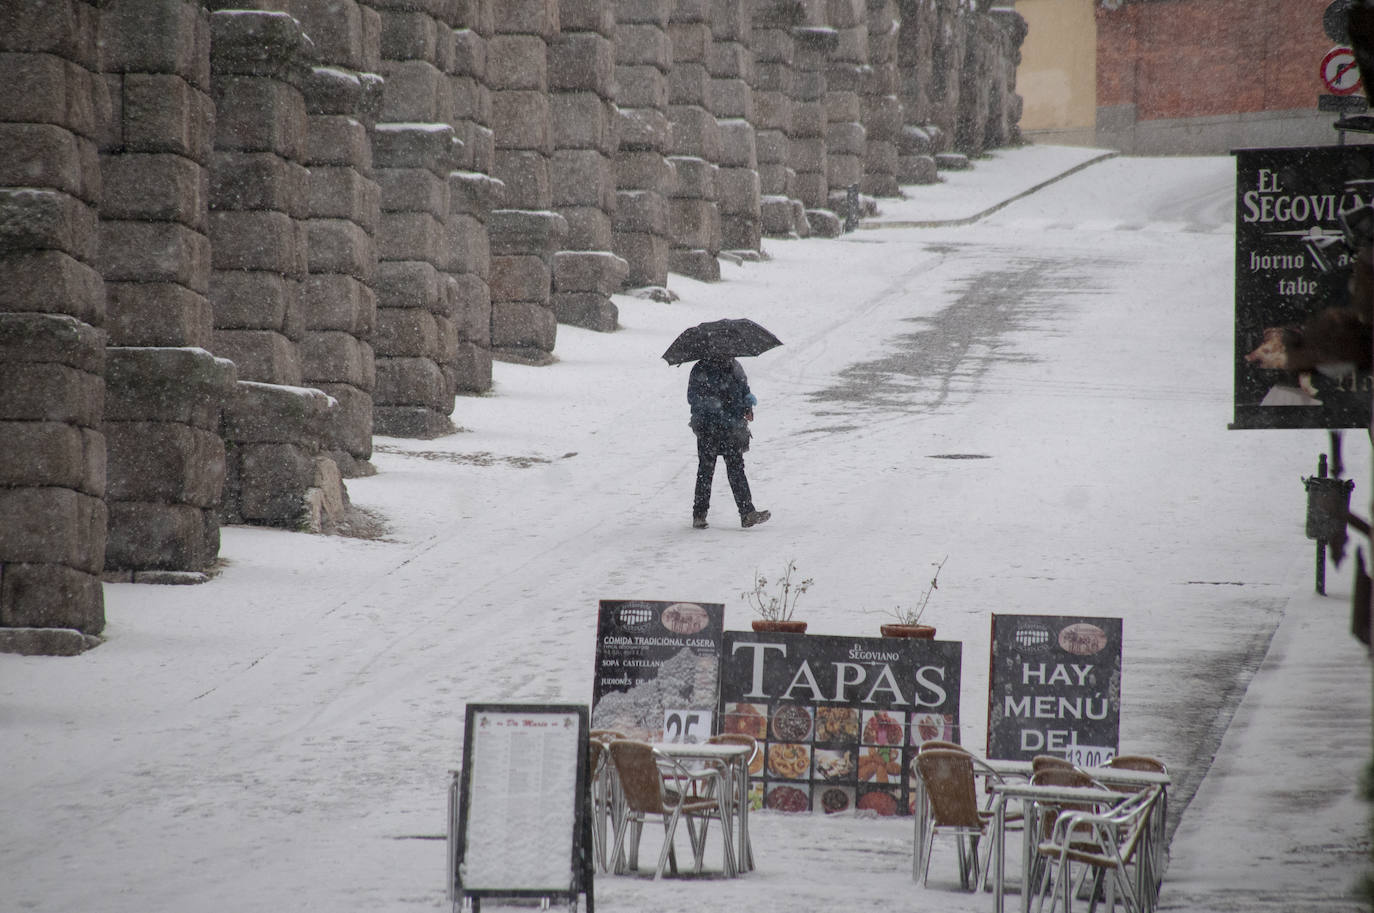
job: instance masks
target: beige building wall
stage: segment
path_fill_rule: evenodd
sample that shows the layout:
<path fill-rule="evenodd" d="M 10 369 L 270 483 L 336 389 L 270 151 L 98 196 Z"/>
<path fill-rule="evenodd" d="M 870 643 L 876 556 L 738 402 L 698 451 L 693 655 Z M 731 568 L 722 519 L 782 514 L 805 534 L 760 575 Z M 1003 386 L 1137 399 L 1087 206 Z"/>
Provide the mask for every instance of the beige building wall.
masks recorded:
<path fill-rule="evenodd" d="M 1028 23 L 1028 35 L 1021 49 L 1021 62 L 1017 71 L 1017 91 L 1023 97 L 1024 109 L 1020 124 L 1022 134 L 1034 142 L 1093 146 L 1096 123 L 1096 36 L 1095 0 L 1016 0 L 1015 8 Z"/>

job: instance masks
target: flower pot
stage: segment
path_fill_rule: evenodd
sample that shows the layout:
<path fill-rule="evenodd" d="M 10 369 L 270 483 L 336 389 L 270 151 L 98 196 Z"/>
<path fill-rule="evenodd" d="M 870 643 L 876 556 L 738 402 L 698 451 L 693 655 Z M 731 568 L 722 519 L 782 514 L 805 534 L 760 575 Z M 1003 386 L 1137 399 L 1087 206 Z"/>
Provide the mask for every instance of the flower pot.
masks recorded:
<path fill-rule="evenodd" d="M 756 632 L 805 633 L 807 626 L 807 621 L 781 620 L 755 619 L 751 621 L 752 629 Z"/>
<path fill-rule="evenodd" d="M 887 637 L 933 639 L 936 634 L 936 628 L 928 625 L 914 624 L 881 624 L 880 629 L 882 636 Z"/>

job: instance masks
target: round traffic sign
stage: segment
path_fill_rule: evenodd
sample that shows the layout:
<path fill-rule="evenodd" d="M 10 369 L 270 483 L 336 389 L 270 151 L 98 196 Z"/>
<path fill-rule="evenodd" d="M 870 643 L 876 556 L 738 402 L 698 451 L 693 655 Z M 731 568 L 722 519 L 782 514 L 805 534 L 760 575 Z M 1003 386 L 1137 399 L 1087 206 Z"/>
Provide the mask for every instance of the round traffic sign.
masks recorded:
<path fill-rule="evenodd" d="M 1320 70 L 1320 77 L 1327 90 L 1336 95 L 1351 95 L 1361 89 L 1360 74 L 1353 51 L 1349 47 L 1337 46 L 1329 51 L 1323 58 Z"/>
<path fill-rule="evenodd" d="M 1323 30 L 1332 41 L 1349 42 L 1348 22 L 1349 10 L 1353 0 L 1332 0 L 1323 13 Z"/>

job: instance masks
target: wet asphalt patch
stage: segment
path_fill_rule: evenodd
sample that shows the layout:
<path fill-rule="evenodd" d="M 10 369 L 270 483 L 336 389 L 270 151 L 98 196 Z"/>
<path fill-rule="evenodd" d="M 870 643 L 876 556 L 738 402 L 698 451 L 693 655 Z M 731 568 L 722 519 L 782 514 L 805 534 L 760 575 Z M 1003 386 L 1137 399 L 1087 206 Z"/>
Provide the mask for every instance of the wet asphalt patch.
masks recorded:
<path fill-rule="evenodd" d="M 962 282 L 949 305 L 929 316 L 906 318 L 918 328 L 887 340 L 885 354 L 841 369 L 834 383 L 810 395 L 822 415 L 864 409 L 898 412 L 931 412 L 970 401 L 987 373 L 997 364 L 1037 362 L 1038 358 L 1018 345 L 1014 335 L 1052 320 L 1070 306 L 1073 299 L 1094 291 L 1093 283 L 1078 266 L 1097 261 L 1071 259 L 1008 258 L 1004 268 L 982 271 Z M 987 250 L 971 251 L 980 258 L 987 258 Z M 914 300 L 921 290 L 913 286 L 911 293 Z"/>

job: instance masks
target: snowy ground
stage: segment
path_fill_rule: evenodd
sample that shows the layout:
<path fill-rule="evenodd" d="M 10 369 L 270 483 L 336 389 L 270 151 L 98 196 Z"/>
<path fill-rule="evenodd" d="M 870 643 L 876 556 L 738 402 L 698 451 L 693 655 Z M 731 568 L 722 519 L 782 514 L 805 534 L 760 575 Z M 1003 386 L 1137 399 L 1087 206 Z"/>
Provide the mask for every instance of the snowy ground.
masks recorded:
<path fill-rule="evenodd" d="M 1175 910 L 1355 910 L 1346 893 L 1367 844 L 1354 780 L 1369 754 L 1369 664 L 1348 634 L 1349 563 L 1329 575 L 1327 598 L 1312 596 L 1312 544 L 1303 537 L 1304 487 L 1327 440 L 1321 431 L 1230 432 L 1234 162 L 1229 158 L 1103 160 L 999 209 L 999 204 L 1100 156 L 1095 150 L 1030 147 L 1002 152 L 884 209 L 877 225 L 833 241 L 768 242 L 769 262 L 726 266 L 720 284 L 673 278 L 676 304 L 619 297 L 623 330 L 605 335 L 561 327 L 554 367 L 498 365 L 491 395 L 460 400 L 453 418 L 466 432 L 431 442 L 378 438 L 375 477 L 348 482 L 353 502 L 388 518 L 388 536 L 373 542 L 238 527 L 223 531 L 223 573 L 202 587 L 107 585 L 108 642 L 79 659 L 0 657 L 0 912 L 109 913 L 444 909 L 446 782 L 459 761 L 466 701 L 588 701 L 599 598 L 723 601 L 729 629 L 749 624 L 739 595 L 756 569 L 776 573 L 789 558 L 817 582 L 800 608 L 815 634 L 875 635 L 883 610 L 919 595 L 932 562 L 949 556 L 926 619 L 963 646 L 962 741 L 984 745 L 990 613 L 1121 615 L 1126 625 L 1121 748 L 1164 758 L 1175 774 L 1173 861 L 1162 904 Z M 597 879 L 602 910 L 990 909 L 990 898 L 958 892 L 950 843 L 938 841 L 928 889 L 911 884 L 911 822 L 763 814 L 751 819 L 759 870 L 737 881 Z M 760 402 L 748 464 L 756 501 L 774 520 L 741 531 L 719 472 L 710 530 L 689 528 L 694 453 L 683 394 L 687 373 L 657 358 L 680 329 L 705 319 L 739 315 L 768 325 L 787 345 L 746 364 Z M 1347 434 L 1345 453 L 1358 505 L 1368 505 L 1369 444 Z"/>

